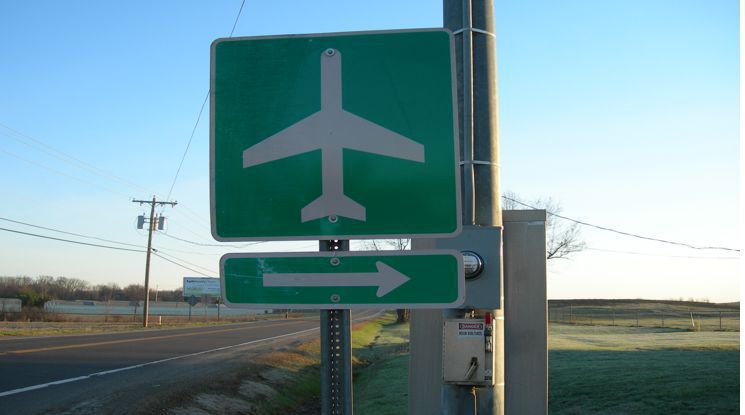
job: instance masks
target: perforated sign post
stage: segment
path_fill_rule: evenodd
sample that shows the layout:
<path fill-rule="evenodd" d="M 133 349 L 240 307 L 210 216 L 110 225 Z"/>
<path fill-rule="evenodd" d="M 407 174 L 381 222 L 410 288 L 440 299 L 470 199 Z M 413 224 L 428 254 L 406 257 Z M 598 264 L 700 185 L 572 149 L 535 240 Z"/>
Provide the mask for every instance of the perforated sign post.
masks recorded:
<path fill-rule="evenodd" d="M 218 39 L 213 43 L 211 57 L 211 86 L 210 153 L 212 234 L 219 241 L 251 240 L 354 239 L 394 237 L 448 237 L 460 232 L 459 172 L 456 158 L 457 130 L 452 34 L 444 29 Z"/>

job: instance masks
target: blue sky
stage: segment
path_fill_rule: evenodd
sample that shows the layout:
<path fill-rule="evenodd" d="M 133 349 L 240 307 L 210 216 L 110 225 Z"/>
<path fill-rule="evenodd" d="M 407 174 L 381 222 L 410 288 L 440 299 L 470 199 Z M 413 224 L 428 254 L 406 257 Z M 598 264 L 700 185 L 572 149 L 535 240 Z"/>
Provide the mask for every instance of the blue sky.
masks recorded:
<path fill-rule="evenodd" d="M 696 245 L 739 248 L 739 6 L 737 1 L 495 1 L 502 186 L 527 200 L 550 197 L 562 204 L 565 216 L 623 231 Z M 166 197 L 209 87 L 209 46 L 213 39 L 230 35 L 241 0 L 203 1 L 58 2 L 13 0 L 0 3 L 0 93 L 0 184 L 4 195 L 0 217 L 145 246 L 146 234 L 135 229 L 135 218 L 145 210 L 130 202 L 130 198 Z M 570 259 L 550 261 L 549 294 L 550 298 L 706 298 L 716 301 L 738 301 L 740 268 L 731 251 L 690 250 L 585 228 L 581 231 L 590 249 Z M 440 1 L 313 2 L 287 1 L 258 2 L 247 0 L 235 30 L 235 36 L 437 27 L 443 23 Z M 169 219 L 168 235 L 155 235 L 155 246 L 193 269 L 217 271 L 220 253 L 245 250 L 292 251 L 314 249 L 314 242 L 271 243 L 226 249 L 183 242 L 173 237 L 215 245 L 209 233 L 208 112 L 205 108 L 172 195 L 180 205 L 164 210 Z M 0 231 L 0 275 L 64 275 L 97 283 L 141 283 L 144 266 L 144 254 L 77 246 Z M 153 263 L 153 286 L 179 288 L 183 276 L 196 274 L 156 258 Z M 60 237 L 66 236 L 1 220 L 0 227 Z"/>

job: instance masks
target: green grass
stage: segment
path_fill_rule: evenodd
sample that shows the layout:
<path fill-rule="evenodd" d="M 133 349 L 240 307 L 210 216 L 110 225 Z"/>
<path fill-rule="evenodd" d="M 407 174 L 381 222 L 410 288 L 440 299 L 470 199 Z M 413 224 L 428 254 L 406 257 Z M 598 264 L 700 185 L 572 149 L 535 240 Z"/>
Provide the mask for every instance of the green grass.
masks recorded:
<path fill-rule="evenodd" d="M 739 414 L 739 332 L 693 332 L 669 329 L 557 325 L 551 325 L 549 332 L 549 412 L 554 414 Z"/>
<path fill-rule="evenodd" d="M 406 413 L 407 397 L 409 324 L 396 324 L 396 313 L 388 313 L 384 317 L 366 325 L 365 329 L 354 333 L 353 342 L 353 355 L 358 362 L 355 367 L 354 382 L 354 392 L 355 414 L 388 415 Z"/>
<path fill-rule="evenodd" d="M 549 328 L 549 410 L 551 414 L 739 414 L 739 332 L 695 332 L 664 328 L 583 326 L 551 324 Z M 360 335 L 358 344 L 353 353 L 366 366 L 356 368 L 355 387 L 355 412 L 361 414 L 405 414 L 407 405 L 408 371 L 408 353 L 404 345 L 408 336 L 408 325 L 393 323 L 395 315 L 367 326 Z M 372 338 L 372 342 L 363 347 Z"/>
<path fill-rule="evenodd" d="M 739 414 L 739 352 L 723 352 L 676 350 L 612 351 L 595 351 L 564 350 L 549 352 L 549 412 L 554 414 Z"/>
<path fill-rule="evenodd" d="M 607 351 L 681 350 L 702 351 L 739 351 L 739 332 L 695 332 L 665 328 L 591 326 L 555 324 L 551 324 L 549 332 L 549 350 Z"/>

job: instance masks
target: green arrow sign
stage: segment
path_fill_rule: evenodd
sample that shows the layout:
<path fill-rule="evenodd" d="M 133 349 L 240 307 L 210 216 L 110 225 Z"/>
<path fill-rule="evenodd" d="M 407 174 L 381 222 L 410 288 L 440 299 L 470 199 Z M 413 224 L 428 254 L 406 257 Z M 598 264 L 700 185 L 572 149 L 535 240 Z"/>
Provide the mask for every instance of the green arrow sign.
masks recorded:
<path fill-rule="evenodd" d="M 452 34 L 444 29 L 222 39 L 212 43 L 211 94 L 211 203 L 213 236 L 219 240 L 347 239 L 425 236 L 451 237 L 460 231 L 460 206 L 458 168 L 456 157 L 457 131 Z"/>
<path fill-rule="evenodd" d="M 351 308 L 455 308 L 464 301 L 464 282 L 462 256 L 456 251 L 443 250 L 425 251 L 411 252 L 348 252 L 276 253 L 227 254 L 221 258 L 221 282 L 224 300 L 231 306 L 258 308 L 346 309 Z"/>

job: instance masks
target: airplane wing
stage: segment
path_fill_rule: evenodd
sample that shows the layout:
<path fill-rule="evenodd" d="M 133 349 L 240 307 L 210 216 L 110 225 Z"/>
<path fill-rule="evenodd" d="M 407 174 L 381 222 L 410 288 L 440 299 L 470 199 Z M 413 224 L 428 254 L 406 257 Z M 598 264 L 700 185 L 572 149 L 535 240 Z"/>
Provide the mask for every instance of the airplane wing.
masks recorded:
<path fill-rule="evenodd" d="M 315 113 L 244 150 L 243 155 L 243 167 L 250 167 L 314 150 L 321 148 L 321 144 L 318 138 L 323 126 L 318 113 Z"/>
<path fill-rule="evenodd" d="M 355 150 L 397 158 L 420 162 L 424 162 L 425 157 L 423 145 L 417 142 L 358 116 L 342 110 L 343 118 L 343 122 L 336 125 L 344 130 L 343 133 L 344 138 L 343 147 Z"/>

